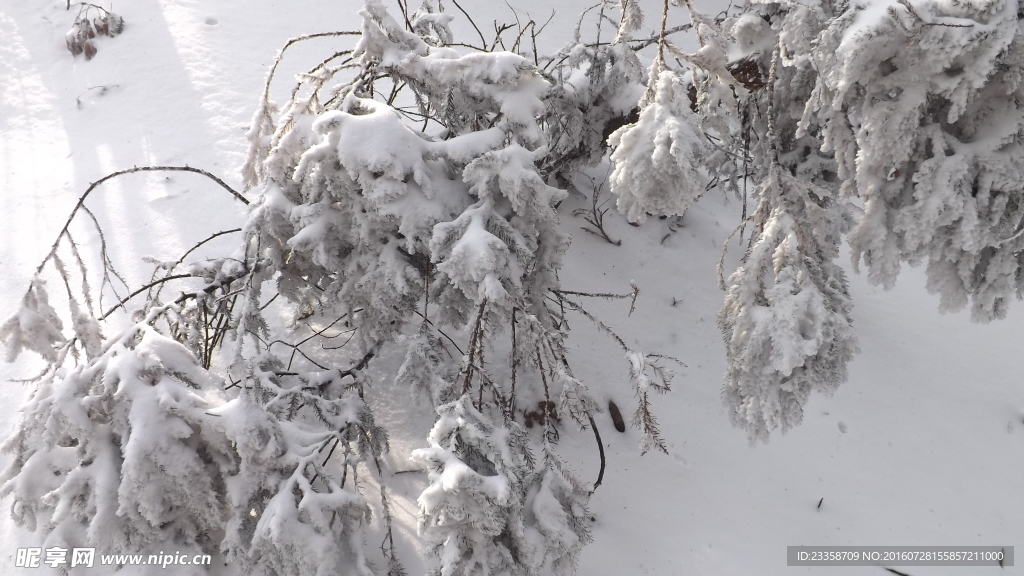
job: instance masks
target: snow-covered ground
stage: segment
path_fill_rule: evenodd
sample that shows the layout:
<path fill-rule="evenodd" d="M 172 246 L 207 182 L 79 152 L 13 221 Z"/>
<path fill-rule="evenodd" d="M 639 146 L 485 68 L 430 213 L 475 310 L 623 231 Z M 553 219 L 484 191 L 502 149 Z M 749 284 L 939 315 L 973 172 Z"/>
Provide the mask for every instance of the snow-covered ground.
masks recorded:
<path fill-rule="evenodd" d="M 583 552 L 580 575 L 780 575 L 823 573 L 826 569 L 786 567 L 786 545 L 1024 545 L 1024 381 L 1024 324 L 1020 305 L 1003 321 L 987 325 L 971 324 L 965 314 L 940 315 L 919 271 L 906 270 L 895 289 L 885 293 L 851 272 L 855 324 L 862 351 L 852 364 L 850 380 L 832 398 L 816 397 L 809 404 L 803 425 L 765 445 L 749 446 L 744 433 L 731 427 L 719 400 L 725 355 L 715 317 L 724 295 L 716 287 L 715 268 L 722 242 L 739 220 L 740 204 L 713 191 L 691 210 L 674 233 L 665 221 L 653 220 L 636 229 L 610 213 L 609 232 L 624 242 L 616 247 L 580 230 L 583 221 L 571 213 L 585 201 L 573 197 L 559 208 L 565 228 L 574 238 L 561 279 L 568 289 L 622 292 L 633 279 L 642 291 L 633 315 L 622 302 L 595 302 L 591 307 L 634 346 L 683 360 L 673 391 L 654 404 L 671 455 L 639 455 L 635 431 L 617 434 L 604 414 L 598 422 L 607 446 L 608 471 L 592 502 L 595 542 Z M 245 151 L 244 133 L 272 58 L 289 36 L 356 27 L 358 1 L 299 0 L 234 3 L 224 0 L 145 0 L 114 7 L 128 22 L 121 37 L 100 39 L 95 59 L 72 58 L 63 43 L 74 16 L 58 0 L 2 1 L 0 10 L 0 316 L 10 314 L 77 199 L 90 183 L 109 172 L 135 165 L 186 164 L 207 169 L 239 188 L 238 170 Z M 174 257 L 210 233 L 237 225 L 244 214 L 237 203 L 205 179 L 187 174 L 127 177 L 100 188 L 88 203 L 105 227 L 111 254 L 137 286 L 150 273 L 141 256 Z M 633 404 L 626 363 L 611 342 L 580 318 L 573 325 L 571 362 L 600 399 L 613 399 L 628 412 Z M 511 2 L 538 19 L 557 9 L 546 41 L 556 46 L 586 1 L 545 2 Z M 565 433 L 560 450 L 584 478 L 596 478 L 597 459 L 591 434 Z M 14 573 L 14 548 L 33 541 L 0 513 L 0 574 Z M 0 436 L 12 430 L 27 389 L 19 383 L 0 385 Z M 408 428 L 395 430 L 395 465 L 426 436 L 430 415 L 407 418 Z M 399 504 L 405 551 L 414 538 L 416 478 Z M 462 5 L 486 23 L 510 14 L 504 4 L 468 0 Z M 281 71 L 296 72 L 333 40 L 289 54 Z M 0 380 L 29 376 L 37 366 L 26 357 L 0 367 Z M 914 576 L 979 573 L 977 568 L 899 568 Z M 830 569 L 848 575 L 887 575 L 880 566 Z M 734 239 L 728 262 L 734 265 L 742 251 Z M 402 558 L 416 574 L 417 561 Z"/>

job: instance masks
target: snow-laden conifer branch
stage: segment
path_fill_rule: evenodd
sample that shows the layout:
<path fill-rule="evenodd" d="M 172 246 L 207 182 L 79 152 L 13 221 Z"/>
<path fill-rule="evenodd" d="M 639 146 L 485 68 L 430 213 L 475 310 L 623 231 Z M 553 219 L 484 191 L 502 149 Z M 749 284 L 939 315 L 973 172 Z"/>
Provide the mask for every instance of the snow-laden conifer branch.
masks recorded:
<path fill-rule="evenodd" d="M 605 135 L 628 123 L 643 87 L 642 68 L 633 48 L 641 17 L 638 3 L 624 4 L 614 43 L 582 40 L 553 56 L 537 54 L 537 35 L 545 27 L 532 19 L 496 25 L 494 40 L 468 53 L 459 51 L 439 1 L 427 0 L 413 13 L 401 2 L 401 24 L 376 0 L 366 0 L 355 47 L 336 46 L 297 80 L 280 111 L 269 99 L 269 86 L 283 62 L 284 50 L 304 39 L 349 35 L 339 32 L 291 40 L 273 62 L 251 129 L 243 180 L 256 194 L 237 250 L 229 256 L 185 264 L 198 248 L 230 231 L 211 235 L 175 261 L 159 262 L 149 284 L 115 295 L 120 303 L 96 319 L 89 298 L 77 309 L 71 275 L 54 249 L 49 256 L 69 293 L 73 335 L 63 334 L 65 323 L 50 304 L 40 280 L 32 283 L 21 314 L 0 330 L 10 351 L 36 350 L 50 363 L 9 451 L 15 455 L 2 489 L 16 495 L 16 518 L 47 533 L 77 534 L 75 542 L 120 552 L 169 543 L 222 554 L 248 572 L 272 574 L 369 573 L 370 561 L 362 546 L 370 508 L 360 491 L 360 473 L 373 461 L 386 532 L 379 551 L 393 576 L 404 572 L 394 547 L 386 474 L 387 429 L 373 417 L 374 359 L 405 353 L 393 385 L 422 391 L 438 414 L 434 430 L 417 458 L 431 469 L 430 485 L 420 498 L 424 537 L 435 545 L 437 571 L 462 575 L 475 571 L 572 574 L 582 546 L 589 541 L 588 490 L 554 451 L 563 420 L 594 429 L 601 457 L 600 486 L 606 463 L 593 415 L 601 410 L 584 383 L 573 377 L 566 361 L 565 300 L 592 294 L 560 291 L 558 273 L 568 240 L 559 230 L 556 209 L 567 193 L 550 183 L 570 183 L 580 168 L 601 160 Z M 98 322 L 145 294 L 135 325 L 104 340 Z M 655 355 L 640 356 L 645 365 L 633 378 L 638 397 L 667 387 Z M 280 311 L 298 321 L 315 315 L 324 322 L 297 339 L 274 325 Z M 516 399 L 539 402 L 540 436 L 527 433 Z M 161 299 L 163 285 L 194 278 L 203 283 L 166 302 Z M 181 487 L 185 475 L 198 475 L 204 500 L 190 499 Z M 27 488 L 43 469 L 48 496 L 38 503 Z M 115 275 L 100 231 L 105 287 Z M 656 435 L 651 410 L 642 407 L 639 426 Z M 85 278 L 85 264 L 67 233 L 70 249 Z M 275 282 L 275 297 L 260 297 L 268 282 Z M 153 472 L 180 464 L 166 479 Z M 599 19 L 613 21 L 610 5 Z M 512 346 L 498 346 L 511 331 Z"/>
<path fill-rule="evenodd" d="M 387 422 L 377 423 L 372 406 L 375 385 L 419 391 L 437 414 L 425 447 L 414 456 L 428 470 L 429 484 L 420 497 L 421 527 L 440 574 L 570 574 L 588 535 L 587 490 L 555 450 L 563 421 L 593 427 L 605 473 L 605 457 L 593 418 L 600 407 L 566 362 L 567 311 L 579 312 L 621 347 L 630 370 L 643 449 L 667 449 L 651 407 L 653 393 L 669 390 L 668 356 L 639 353 L 579 302 L 587 296 L 637 299 L 638 289 L 627 295 L 561 290 L 558 274 L 568 239 L 559 231 L 557 210 L 582 168 L 599 163 L 612 145 L 610 186 L 628 220 L 682 214 L 715 185 L 742 197 L 739 232 L 753 228 L 743 259 L 729 277 L 719 321 L 728 350 L 724 399 L 734 422 L 758 440 L 798 423 L 811 390 L 833 391 L 856 350 L 848 287 L 835 259 L 844 233 L 871 280 L 890 287 L 903 262 L 928 262 L 929 289 L 940 293 L 945 309 L 968 305 L 979 320 L 1003 317 L 1010 295 L 1024 292 L 1020 141 L 1024 48 L 1015 1 L 860 0 L 826 5 L 784 0 L 753 3 L 711 19 L 684 2 L 692 23 L 672 27 L 669 3 L 663 1 L 659 34 L 642 33 L 642 2 L 598 3 L 596 38 L 583 38 L 582 21 L 562 51 L 537 54 L 537 21 L 496 22 L 490 42 L 458 3 L 479 37 L 480 46 L 455 41 L 440 1 L 426 0 L 414 11 L 402 0 L 398 20 L 377 0 L 366 0 L 358 32 L 317 34 L 289 41 L 273 62 L 250 128 L 243 181 L 256 195 L 237 252 L 177 270 L 191 253 L 160 266 L 148 285 L 115 296 L 121 303 L 96 319 L 85 261 L 66 224 L 30 284 L 18 312 L 0 327 L 9 355 L 35 351 L 48 362 L 8 451 L 14 459 L 0 480 L 0 493 L 13 495 L 15 519 L 65 546 L 89 545 L 120 553 L 157 545 L 224 553 L 247 572 L 273 574 L 370 573 L 363 541 L 371 507 L 360 492 L 360 476 L 373 461 L 386 531 L 380 551 L 392 575 L 399 573 L 386 486 Z M 298 79 L 280 110 L 270 99 L 270 86 L 288 48 L 301 40 L 353 36 L 355 46 L 334 46 Z M 99 320 L 145 292 L 146 301 L 131 327 L 104 339 Z M 39 275 L 51 263 L 68 294 L 68 309 L 58 314 Z M 277 317 L 314 317 L 326 322 L 301 339 L 273 324 Z M 246 204 L 248 200 L 208 173 L 187 167 L 146 167 L 115 173 L 92 185 L 75 208 L 92 217 L 84 198 L 106 178 L 137 171 L 169 169 L 204 173 Z M 384 350 L 402 358 L 393 384 L 374 380 Z M 204 285 L 164 303 L 159 287 L 195 277 Z M 101 229 L 102 292 L 117 278 Z M 699 50 L 687 54 L 670 35 L 692 28 Z M 637 50 L 656 44 L 658 56 L 645 73 Z M 599 230 L 605 214 L 594 194 L 591 215 Z M 272 281 L 276 295 L 263 303 L 262 290 Z M 606 22 L 616 31 L 612 40 L 600 36 Z"/>
<path fill-rule="evenodd" d="M 849 298 L 841 272 L 833 263 L 841 236 L 848 228 L 854 262 L 866 264 L 870 281 L 891 287 L 903 262 L 927 262 L 928 289 L 941 295 L 942 309 L 957 309 L 972 303 L 972 318 L 983 321 L 1004 316 L 1010 296 L 1021 294 L 1020 228 L 1024 219 L 1019 196 L 1020 170 L 1005 163 L 1019 156 L 1019 142 L 1007 135 L 1023 125 L 1019 102 L 1023 38 L 1017 25 L 1016 2 L 966 3 L 952 7 L 939 3 L 878 0 L 823 7 L 785 1 L 749 6 L 741 15 L 716 23 L 695 14 L 702 50 L 687 60 L 695 66 L 696 106 L 705 129 L 715 131 L 716 152 L 705 162 L 723 184 L 751 177 L 756 186 L 755 232 L 743 264 L 730 280 L 730 293 L 720 316 L 731 356 L 743 354 L 728 377 L 725 396 L 753 437 L 766 438 L 768 429 L 795 425 L 810 388 L 830 390 L 845 377 L 845 366 L 856 347 L 848 323 Z M 788 295 L 752 280 L 758 273 L 793 291 Z M 777 316 L 790 296 L 801 303 L 783 316 Z M 778 46 L 777 63 L 771 62 L 771 46 Z M 722 73 L 723 66 L 747 93 Z M 762 91 L 766 69 L 771 79 Z M 847 204 L 854 198 L 863 209 Z"/>
<path fill-rule="evenodd" d="M 802 420 L 802 408 L 812 388 L 830 391 L 846 378 L 846 364 L 857 349 L 850 326 L 849 297 L 842 271 L 830 262 L 838 236 L 837 225 L 827 209 L 830 191 L 797 181 L 780 167 L 780 140 L 776 92 L 781 46 L 773 49 L 767 85 L 766 134 L 768 168 L 765 181 L 757 191 L 760 201 L 751 218 L 755 230 L 742 265 L 729 277 L 726 302 L 718 318 L 726 340 L 728 367 L 724 394 L 734 422 L 747 429 L 750 439 L 765 439 L 778 426 L 784 431 Z"/>

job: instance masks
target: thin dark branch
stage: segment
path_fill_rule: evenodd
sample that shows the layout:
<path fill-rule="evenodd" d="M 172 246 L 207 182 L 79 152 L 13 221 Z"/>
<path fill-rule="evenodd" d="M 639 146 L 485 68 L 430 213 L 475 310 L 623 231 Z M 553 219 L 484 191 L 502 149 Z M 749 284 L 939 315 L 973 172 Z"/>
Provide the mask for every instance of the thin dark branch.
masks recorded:
<path fill-rule="evenodd" d="M 654 44 L 660 42 L 663 38 L 678 32 L 690 30 L 692 28 L 692 24 L 688 23 L 685 24 L 665 29 L 663 34 L 659 34 L 642 40 L 627 40 L 627 43 L 630 44 L 630 49 L 637 51 Z"/>
<path fill-rule="evenodd" d="M 460 5 L 456 0 L 452 0 L 453 3 L 459 11 L 461 11 L 467 18 L 477 33 L 481 41 L 481 46 L 486 47 L 487 43 L 485 38 L 473 19 Z M 486 48 L 481 48 L 482 51 L 486 51 Z"/>
<path fill-rule="evenodd" d="M 337 371 L 340 379 L 348 376 L 354 376 L 354 373 L 365 368 L 374 357 L 376 353 L 376 349 L 372 349 L 364 355 L 356 364 L 349 368 L 344 370 L 338 369 L 332 369 Z M 302 376 L 302 373 L 290 371 L 275 371 L 272 373 L 278 376 Z"/>
<path fill-rule="evenodd" d="M 124 305 L 128 301 L 135 296 L 150 289 L 151 288 L 158 285 L 172 280 L 188 278 L 196 278 L 191 274 L 179 274 L 160 278 L 141 287 L 122 299 L 114 306 L 107 310 L 98 320 L 103 320 L 105 319 L 116 310 Z"/>
<path fill-rule="evenodd" d="M 267 307 L 275 300 L 280 296 L 280 292 L 278 292 L 266 302 L 266 303 L 259 307 L 260 312 L 261 311 L 263 310 Z"/>
<path fill-rule="evenodd" d="M 633 293 L 622 294 L 608 293 L 593 293 L 564 290 L 553 290 L 550 291 L 557 295 L 571 295 L 587 297 L 592 297 L 610 299 L 625 299 L 634 297 Z"/>
<path fill-rule="evenodd" d="M 188 255 L 205 244 L 220 236 L 243 231 L 240 227 L 235 229 L 227 230 L 215 233 L 195 245 L 182 255 L 178 260 L 176 264 L 177 265 L 181 264 Z"/>
<path fill-rule="evenodd" d="M 417 310 L 412 311 L 417 314 L 433 327 L 453 345 L 459 353 L 461 355 L 465 355 L 465 353 L 452 338 L 443 331 L 425 316 Z"/>
<path fill-rule="evenodd" d="M 589 412 L 587 415 L 599 449 L 600 461 L 600 467 L 598 477 L 591 491 L 591 495 L 602 483 L 606 467 L 606 458 L 602 440 L 594 419 L 592 415 Z"/>
<path fill-rule="evenodd" d="M 216 238 L 225 235 L 242 231 L 241 227 L 236 229 L 228 230 L 215 233 L 194 245 L 187 251 L 168 269 L 168 273 L 172 272 L 178 266 L 184 262 L 188 255 L 202 246 Z M 158 289 L 157 293 L 157 297 L 159 297 L 162 287 L 161 285 L 161 289 Z"/>

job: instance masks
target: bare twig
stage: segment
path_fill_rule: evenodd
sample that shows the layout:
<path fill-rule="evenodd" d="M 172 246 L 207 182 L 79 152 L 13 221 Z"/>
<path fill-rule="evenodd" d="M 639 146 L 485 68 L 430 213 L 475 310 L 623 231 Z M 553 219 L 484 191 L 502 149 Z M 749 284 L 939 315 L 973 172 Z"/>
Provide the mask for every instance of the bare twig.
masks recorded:
<path fill-rule="evenodd" d="M 481 46 L 479 49 L 482 51 L 486 51 L 486 47 L 487 43 L 485 38 L 473 19 L 461 6 L 456 0 L 451 0 L 457 9 L 465 15 L 474 29 L 477 33 L 481 41 Z"/>
<path fill-rule="evenodd" d="M 90 87 L 85 90 L 76 97 L 76 105 L 78 109 L 82 109 L 83 105 L 81 99 L 85 94 L 93 90 L 99 90 L 99 96 L 103 96 L 113 88 L 117 88 L 120 86 L 118 84 L 114 84 L 109 86 L 103 85 Z"/>
<path fill-rule="evenodd" d="M 599 203 L 599 200 L 603 184 L 598 184 L 591 178 L 592 187 L 593 191 L 591 197 L 591 207 L 588 209 L 578 209 L 574 211 L 574 215 L 583 217 L 585 221 L 594 228 L 580 227 L 585 231 L 601 238 L 609 243 L 620 247 L 622 243 L 621 239 L 617 240 L 613 240 L 604 228 L 604 218 L 610 209 L 605 207 L 607 200 Z"/>
<path fill-rule="evenodd" d="M 689 30 L 692 28 L 692 24 L 689 23 L 665 29 L 663 33 L 644 39 L 639 39 L 627 40 L 631 50 L 638 51 L 649 46 L 662 41 L 666 37 L 676 33 Z"/>
<path fill-rule="evenodd" d="M 121 307 L 131 299 L 155 286 L 174 280 L 188 278 L 196 278 L 196 276 L 189 274 L 179 274 L 160 278 L 149 283 L 137 289 L 121 300 L 114 306 L 107 310 L 98 320 L 104 320 L 116 310 Z"/>
<path fill-rule="evenodd" d="M 241 232 L 241 227 L 229 230 L 221 231 L 213 234 L 194 245 L 181 256 L 171 267 L 167 269 L 167 274 L 173 272 L 175 268 L 183 263 L 185 259 L 190 254 L 207 243 L 221 236 L 234 233 Z M 159 297 L 162 290 L 162 285 L 159 286 L 156 296 Z"/>

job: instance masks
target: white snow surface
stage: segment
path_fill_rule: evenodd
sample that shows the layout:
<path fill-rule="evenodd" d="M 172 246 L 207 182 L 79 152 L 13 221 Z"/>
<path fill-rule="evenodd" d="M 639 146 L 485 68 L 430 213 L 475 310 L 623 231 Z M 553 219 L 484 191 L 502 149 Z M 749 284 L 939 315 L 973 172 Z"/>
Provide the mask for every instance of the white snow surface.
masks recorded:
<path fill-rule="evenodd" d="M 1012 308 L 1008 319 L 986 325 L 972 324 L 966 314 L 939 315 L 937 299 L 925 293 L 923 272 L 907 269 L 893 291 L 882 291 L 851 272 L 854 321 L 862 352 L 852 361 L 850 379 L 832 398 L 814 396 L 799 427 L 762 445 L 750 446 L 743 431 L 732 427 L 720 401 L 725 348 L 714 319 L 724 296 L 716 287 L 715 268 L 722 242 L 740 219 L 741 205 L 713 190 L 690 209 L 675 233 L 656 218 L 635 229 L 619 215 L 608 215 L 609 234 L 624 241 L 616 247 L 580 230 L 583 221 L 571 213 L 587 201 L 571 196 L 558 211 L 573 240 L 561 278 L 567 290 L 627 292 L 632 278 L 642 290 L 632 316 L 621 300 L 588 304 L 633 347 L 682 359 L 673 390 L 653 403 L 671 455 L 639 454 L 639 431 L 615 432 L 606 413 L 597 416 L 609 462 L 604 482 L 591 499 L 595 542 L 583 550 L 580 575 L 792 575 L 825 573 L 827 569 L 786 567 L 786 545 L 1024 545 L 1024 365 L 1022 305 Z M 267 0 L 242 4 L 221 0 L 142 0 L 113 6 L 127 21 L 123 35 L 97 40 L 98 54 L 90 61 L 71 57 L 63 42 L 74 16 L 60 0 L 1 1 L 0 10 L 0 318 L 14 313 L 31 277 L 83 190 L 105 174 L 136 165 L 189 165 L 209 170 L 240 190 L 246 130 L 272 59 L 288 37 L 358 27 L 357 0 Z M 105 228 L 111 255 L 138 287 L 152 268 L 140 258 L 174 259 L 201 238 L 241 223 L 243 207 L 210 182 L 188 173 L 127 176 L 104 185 L 88 201 Z M 612 342 L 578 317 L 569 344 L 574 370 L 602 402 L 613 398 L 628 419 L 634 408 L 628 366 Z M 424 445 L 432 417 L 425 402 L 414 409 L 383 396 L 376 416 L 392 430 L 394 452 L 387 463 L 394 469 L 409 469 L 408 452 Z M 395 501 L 399 553 L 412 575 L 423 569 L 414 555 L 416 497 L 426 484 L 423 475 L 402 475 Z M 40 361 L 28 353 L 12 364 L 0 364 L 0 436 L 12 432 L 29 388 L 6 380 L 30 376 Z M 587 0 L 510 2 L 539 20 L 557 12 L 542 41 L 557 50 Z M 15 569 L 16 547 L 41 544 L 10 521 L 5 500 L 0 518 L 0 574 L 47 574 L 50 568 Z M 593 482 L 598 464 L 593 435 L 566 428 L 558 451 L 581 477 Z M 289 51 L 271 96 L 283 102 L 289 78 L 334 46 L 334 38 Z M 512 19 L 505 4 L 468 0 L 464 4 L 487 28 L 493 19 Z M 914 576 L 979 573 L 975 568 L 899 568 Z M 465 17 L 449 6 L 454 31 L 472 40 Z M 889 574 L 878 567 L 829 569 L 848 576 Z M 234 247 L 231 235 L 208 246 L 209 253 L 225 253 Z M 82 228 L 84 251 L 95 254 L 98 241 Z M 733 239 L 727 264 L 734 267 L 743 249 Z M 661 2 L 645 2 L 652 22 Z M 685 22 L 684 11 L 673 9 L 672 18 Z"/>

